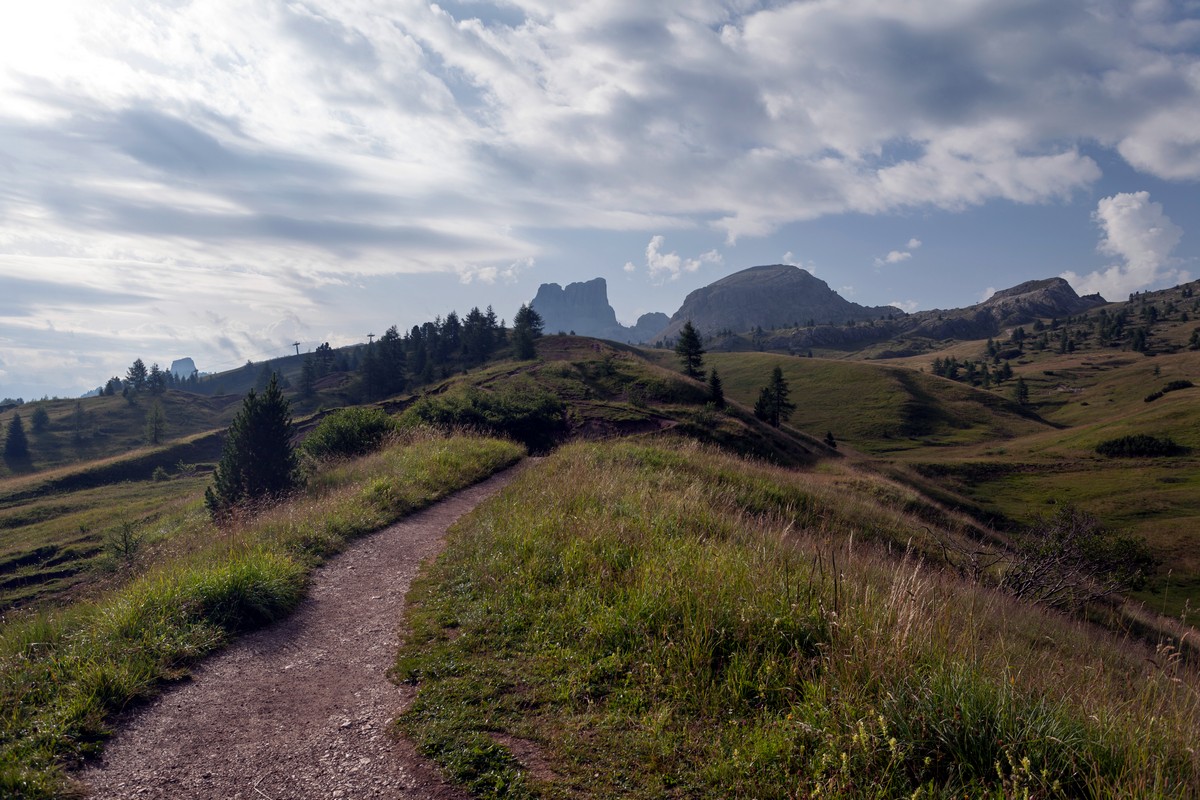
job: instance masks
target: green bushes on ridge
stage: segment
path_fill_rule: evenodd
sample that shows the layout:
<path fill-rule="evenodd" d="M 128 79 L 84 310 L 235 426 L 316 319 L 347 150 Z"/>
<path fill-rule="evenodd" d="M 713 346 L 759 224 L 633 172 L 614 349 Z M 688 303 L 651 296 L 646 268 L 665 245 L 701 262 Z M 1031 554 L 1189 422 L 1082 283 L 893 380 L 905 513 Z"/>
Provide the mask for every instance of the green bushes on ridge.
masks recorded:
<path fill-rule="evenodd" d="M 1188 448 L 1180 445 L 1168 437 L 1159 437 L 1143 434 L 1137 434 L 1103 441 L 1095 447 L 1097 453 L 1109 457 L 1158 457 L 1184 455 L 1189 452 Z"/>
<path fill-rule="evenodd" d="M 316 458 L 332 458 L 364 455 L 382 445 L 388 436 L 397 430 L 396 420 L 381 409 L 355 407 L 336 410 L 321 420 L 315 428 L 305 439 L 302 446 L 305 451 Z"/>
<path fill-rule="evenodd" d="M 459 388 L 443 394 L 423 397 L 406 410 L 400 419 L 405 425 L 423 424 L 446 428 L 467 428 L 511 438 L 534 450 L 543 451 L 554 445 L 566 430 L 565 404 L 552 394 L 526 378 L 507 382 L 496 391 L 474 387 Z"/>

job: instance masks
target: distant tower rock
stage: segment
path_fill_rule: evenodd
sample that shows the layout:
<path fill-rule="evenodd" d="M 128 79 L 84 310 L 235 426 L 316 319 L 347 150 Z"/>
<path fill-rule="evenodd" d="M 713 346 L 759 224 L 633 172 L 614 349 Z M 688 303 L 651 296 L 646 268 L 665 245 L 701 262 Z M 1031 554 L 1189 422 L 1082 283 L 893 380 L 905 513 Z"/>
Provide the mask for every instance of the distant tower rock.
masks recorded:
<path fill-rule="evenodd" d="M 175 378 L 184 380 L 189 379 L 198 374 L 198 371 L 192 358 L 188 357 L 184 357 L 173 361 L 169 370 Z"/>
<path fill-rule="evenodd" d="M 573 331 L 580 335 L 634 343 L 650 341 L 669 321 L 665 314 L 658 313 L 644 314 L 633 328 L 619 323 L 607 297 L 607 285 L 605 279 L 597 278 L 586 282 L 571 283 L 564 288 L 555 283 L 541 284 L 531 306 L 542 318 L 546 333 Z"/>

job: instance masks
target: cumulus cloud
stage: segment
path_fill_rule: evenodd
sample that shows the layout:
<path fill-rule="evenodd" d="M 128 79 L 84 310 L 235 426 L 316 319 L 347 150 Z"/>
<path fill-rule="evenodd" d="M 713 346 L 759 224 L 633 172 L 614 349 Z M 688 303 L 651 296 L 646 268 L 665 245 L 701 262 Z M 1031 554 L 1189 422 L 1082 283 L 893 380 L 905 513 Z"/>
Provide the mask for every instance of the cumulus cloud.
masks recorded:
<path fill-rule="evenodd" d="M 656 234 L 650 240 L 645 251 L 646 266 L 651 279 L 656 281 L 677 280 L 682 274 L 695 272 L 704 264 L 723 264 L 723 256 L 715 249 L 701 254 L 695 258 L 683 258 L 676 252 L 662 252 L 664 237 Z M 638 268 L 631 262 L 625 262 L 624 271 L 635 272 Z"/>
<path fill-rule="evenodd" d="M 1190 274 L 1179 268 L 1172 255 L 1184 232 L 1165 214 L 1161 204 L 1151 201 L 1148 191 L 1122 193 L 1101 199 L 1092 217 L 1103 232 L 1097 249 L 1101 253 L 1117 257 L 1120 262 L 1082 276 L 1072 271 L 1062 274 L 1081 293 L 1099 293 L 1109 300 L 1118 300 L 1129 293 L 1168 284 L 1190 281 Z"/>
<path fill-rule="evenodd" d="M 911 300 L 906 301 L 894 300 L 887 303 L 886 305 L 898 308 L 908 313 L 913 313 L 919 309 L 920 305 L 917 301 Z"/>
<path fill-rule="evenodd" d="M 909 240 L 905 249 L 896 249 L 889 251 L 884 257 L 875 257 L 874 264 L 877 267 L 901 263 L 912 258 L 912 251 L 918 249 L 922 244 L 921 240 L 914 237 Z"/>

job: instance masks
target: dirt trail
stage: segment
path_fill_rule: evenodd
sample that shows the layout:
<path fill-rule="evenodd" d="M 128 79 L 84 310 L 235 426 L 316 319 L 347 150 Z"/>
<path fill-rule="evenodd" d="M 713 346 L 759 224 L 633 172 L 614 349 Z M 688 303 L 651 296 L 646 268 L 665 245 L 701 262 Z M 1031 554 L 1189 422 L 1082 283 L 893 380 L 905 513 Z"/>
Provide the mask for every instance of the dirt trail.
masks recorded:
<path fill-rule="evenodd" d="M 309 596 L 291 617 L 239 641 L 195 670 L 194 679 L 173 689 L 126 721 L 99 761 L 76 776 L 96 798 L 243 798 L 250 800 L 294 800 L 298 798 L 461 798 L 467 795 L 442 781 L 432 766 L 386 729 L 412 690 L 391 684 L 385 676 L 395 656 L 405 595 L 422 561 L 438 553 L 448 526 L 505 485 L 517 472 L 511 469 L 359 542 L 316 572 Z"/>

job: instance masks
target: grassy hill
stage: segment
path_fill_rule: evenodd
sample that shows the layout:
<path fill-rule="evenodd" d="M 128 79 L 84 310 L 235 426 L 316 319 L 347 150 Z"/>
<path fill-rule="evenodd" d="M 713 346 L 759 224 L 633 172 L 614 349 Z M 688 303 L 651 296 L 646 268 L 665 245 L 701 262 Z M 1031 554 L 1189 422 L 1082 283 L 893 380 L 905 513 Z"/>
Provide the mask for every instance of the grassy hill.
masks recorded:
<path fill-rule="evenodd" d="M 862 361 L 754 353 L 707 354 L 732 404 L 718 410 L 705 384 L 680 376 L 673 354 L 571 336 L 542 337 L 536 361 L 500 359 L 378 404 L 411 426 L 430 422 L 512 437 L 550 457 L 461 530 L 423 585 L 397 675 L 423 685 L 405 727 L 460 780 L 486 795 L 498 786 L 509 796 L 880 796 L 952 796 L 1200 796 L 1200 762 L 1188 743 L 1200 718 L 1200 682 L 1177 648 L 1191 601 L 1200 602 L 1200 388 L 1179 388 L 1146 403 L 1145 397 L 1175 381 L 1200 378 L 1200 354 L 1157 322 L 1151 341 L 1168 342 L 1153 354 L 1081 345 L 1074 353 L 1026 352 L 1012 359 L 1013 378 L 990 390 L 930 374 L 933 357 L 980 358 L 987 342 L 950 342 L 915 360 Z M 141 447 L 139 410 L 122 398 L 94 398 L 93 460 L 73 439 L 74 402 L 55 405 L 38 469 L 0 479 L 0 604 L 30 609 L 9 615 L 0 643 L 25 659 L 46 620 L 36 609 L 123 597 L 145 574 L 230 554 L 204 541 L 214 535 L 199 501 L 234 400 L 167 393 L 171 441 L 157 448 Z M 1166 565 L 1142 594 L 1146 609 L 1101 604 L 1128 631 L 1123 638 L 1017 600 L 1000 589 L 1014 537 L 1038 516 L 1070 504 L 1090 511 L 1115 530 L 1144 538 Z M 295 507 L 264 535 L 305 565 L 339 545 L 338 522 L 287 523 Z M 372 471 L 399 469 L 370 459 L 315 471 L 310 501 L 355 476 L 346 503 L 373 504 Z M 789 424 L 773 429 L 748 411 L 775 366 L 782 368 L 798 407 Z M 1095 452 L 1101 441 L 1138 434 L 1169 437 L 1192 452 L 1165 458 L 1109 458 Z M 99 617 L 65 615 L 63 644 Z M 1011 397 L 1017 377 L 1030 388 L 1024 405 Z M 340 377 L 312 408 L 349 388 Z M 1163 634 L 1157 650 L 1136 643 L 1148 632 Z M 71 753 L 86 749 L 75 733 L 63 733 Z M 840 442 L 837 451 L 820 442 L 827 430 Z M 80 728 L 95 737 L 103 714 Z"/>

